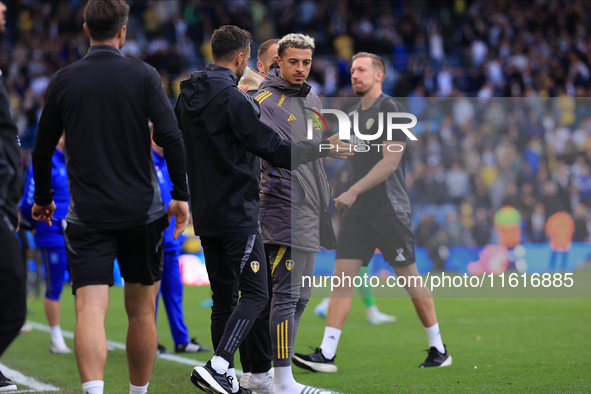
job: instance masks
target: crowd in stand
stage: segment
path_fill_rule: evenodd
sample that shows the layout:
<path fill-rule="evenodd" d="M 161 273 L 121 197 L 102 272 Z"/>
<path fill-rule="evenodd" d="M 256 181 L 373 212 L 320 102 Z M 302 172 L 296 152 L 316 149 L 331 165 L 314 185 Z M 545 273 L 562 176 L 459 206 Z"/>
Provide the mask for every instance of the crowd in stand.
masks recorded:
<path fill-rule="evenodd" d="M 409 144 L 406 165 L 406 177 L 413 206 L 417 245 L 436 249 L 440 246 L 483 245 L 495 240 L 492 218 L 501 205 L 513 205 L 522 214 L 524 242 L 546 242 L 545 221 L 556 211 L 566 211 L 574 217 L 576 226 L 574 241 L 588 241 L 591 203 L 591 100 L 585 98 L 591 96 L 591 1 L 526 1 L 452 0 L 435 2 L 419 1 L 227 1 L 158 1 L 128 0 L 131 9 L 124 55 L 143 59 L 159 71 L 172 102 L 179 95 L 179 82 L 211 61 L 209 39 L 215 27 L 231 23 L 254 33 L 253 68 L 257 46 L 265 40 L 300 31 L 316 38 L 313 68 L 308 81 L 319 96 L 352 96 L 349 69 L 353 53 L 360 51 L 376 52 L 386 59 L 388 74 L 383 91 L 393 96 L 402 98 L 408 110 L 423 120 L 416 129 L 419 140 Z M 32 147 L 47 85 L 54 72 L 85 55 L 89 42 L 82 29 L 83 0 L 53 1 L 19 0 L 9 3 L 7 33 L 3 39 L 0 66 L 7 79 L 13 114 L 21 135 L 25 167 L 30 164 L 27 151 Z M 329 169 L 335 190 L 342 190 L 349 172 L 347 166 Z"/>

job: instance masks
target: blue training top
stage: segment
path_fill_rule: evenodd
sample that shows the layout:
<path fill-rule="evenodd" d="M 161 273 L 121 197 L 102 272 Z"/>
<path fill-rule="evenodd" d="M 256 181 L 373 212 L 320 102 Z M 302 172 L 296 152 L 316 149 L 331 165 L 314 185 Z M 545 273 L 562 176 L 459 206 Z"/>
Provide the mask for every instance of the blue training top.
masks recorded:
<path fill-rule="evenodd" d="M 56 205 L 56 210 L 53 216 L 59 222 L 53 222 L 51 227 L 44 222 L 38 222 L 32 219 L 31 213 L 31 209 L 34 203 L 35 185 L 32 166 L 29 168 L 28 175 L 21 203 L 21 214 L 23 221 L 29 222 L 32 226 L 36 226 L 35 241 L 38 247 L 64 247 L 65 243 L 62 225 L 62 221 L 68 213 L 68 207 L 70 202 L 70 198 L 64 153 L 56 149 L 52 159 L 52 169 L 51 186 L 54 191 L 53 199 Z"/>
<path fill-rule="evenodd" d="M 153 156 L 157 175 L 161 191 L 161 198 L 164 204 L 164 208 L 168 210 L 168 206 L 172 199 L 171 192 L 173 185 L 169 175 L 167 163 L 166 162 L 164 156 L 159 156 L 153 149 Z M 169 226 L 165 231 L 164 236 L 165 252 L 180 252 L 182 245 L 183 236 L 182 235 L 175 241 L 173 237 L 176 221 L 174 215 L 171 219 Z"/>

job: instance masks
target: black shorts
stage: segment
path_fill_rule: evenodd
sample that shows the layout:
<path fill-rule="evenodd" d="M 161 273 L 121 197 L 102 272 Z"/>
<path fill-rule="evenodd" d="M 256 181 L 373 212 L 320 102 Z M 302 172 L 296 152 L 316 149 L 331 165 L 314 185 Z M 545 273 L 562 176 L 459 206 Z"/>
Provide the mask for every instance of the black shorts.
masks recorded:
<path fill-rule="evenodd" d="M 414 239 L 410 214 L 391 213 L 380 216 L 371 216 L 345 212 L 342 218 L 337 241 L 338 244 L 336 258 L 362 260 L 364 267 L 368 265 L 377 247 L 382 253 L 385 261 L 392 266 L 402 267 L 407 266 L 415 262 Z"/>
<path fill-rule="evenodd" d="M 164 230 L 170 225 L 166 214 L 160 218 L 150 223 L 132 228 L 116 230 L 104 230 L 64 222 L 64 231 L 66 242 L 70 273 L 72 280 L 72 291 L 74 295 L 78 288 L 90 285 L 98 285 L 105 284 L 110 286 L 114 285 L 113 268 L 115 257 L 118 260 L 122 276 L 125 282 L 152 285 L 156 282 L 161 280 L 164 248 Z"/>

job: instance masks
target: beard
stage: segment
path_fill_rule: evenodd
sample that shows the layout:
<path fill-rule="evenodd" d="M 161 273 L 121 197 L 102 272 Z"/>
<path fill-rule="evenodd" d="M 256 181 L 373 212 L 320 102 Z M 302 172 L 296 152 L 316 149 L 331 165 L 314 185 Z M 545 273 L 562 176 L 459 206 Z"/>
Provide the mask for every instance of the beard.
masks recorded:
<path fill-rule="evenodd" d="M 245 71 L 247 63 L 246 61 L 243 61 L 239 68 L 237 69 L 236 74 L 239 79 L 242 78 L 243 75 Z"/>
<path fill-rule="evenodd" d="M 360 86 L 354 86 L 353 89 L 356 95 L 360 96 L 364 96 L 370 90 L 372 86 L 362 85 Z"/>

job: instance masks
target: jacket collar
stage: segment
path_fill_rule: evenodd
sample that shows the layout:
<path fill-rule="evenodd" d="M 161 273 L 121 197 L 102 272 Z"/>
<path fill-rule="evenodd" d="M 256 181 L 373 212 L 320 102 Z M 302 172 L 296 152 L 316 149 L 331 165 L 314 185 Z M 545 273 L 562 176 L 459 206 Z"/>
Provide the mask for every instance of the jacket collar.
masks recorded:
<path fill-rule="evenodd" d="M 89 48 L 86 57 L 90 57 L 102 55 L 107 54 L 112 54 L 117 55 L 123 57 L 123 56 L 120 51 L 120 50 L 113 46 L 109 45 L 94 45 Z"/>
<path fill-rule="evenodd" d="M 210 71 L 214 73 L 219 74 L 217 75 L 224 78 L 228 78 L 236 85 L 237 85 L 239 81 L 239 79 L 235 73 L 231 70 L 225 67 L 214 64 L 209 64 L 206 69 L 206 71 Z"/>

